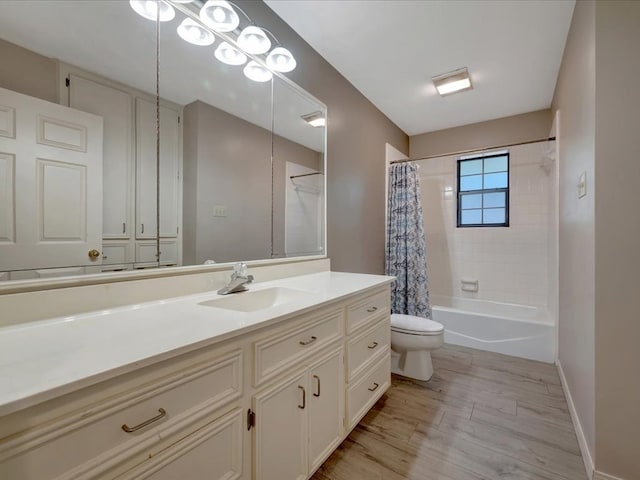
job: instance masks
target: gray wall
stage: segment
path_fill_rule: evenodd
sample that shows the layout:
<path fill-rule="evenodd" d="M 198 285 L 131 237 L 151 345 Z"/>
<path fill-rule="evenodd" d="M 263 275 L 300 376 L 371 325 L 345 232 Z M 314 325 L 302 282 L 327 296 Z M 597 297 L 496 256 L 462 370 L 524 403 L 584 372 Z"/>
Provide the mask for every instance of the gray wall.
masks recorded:
<path fill-rule="evenodd" d="M 184 220 L 184 245 L 183 260 L 185 264 L 199 264 L 209 259 L 219 263 L 240 260 L 265 259 L 271 256 L 271 132 L 197 100 L 184 108 L 184 180 L 183 208 L 186 213 Z M 213 205 L 226 206 L 226 217 L 213 217 Z M 197 133 L 193 134 L 192 127 Z"/>
<path fill-rule="evenodd" d="M 637 88 L 640 75 L 640 2 L 618 1 L 596 2 L 596 23 L 595 177 L 595 295 L 596 463 L 597 470 L 628 480 L 640 479 L 640 299 L 638 281 L 640 269 L 640 189 L 640 145 L 639 132 L 640 93 Z"/>
<path fill-rule="evenodd" d="M 208 259 L 220 262 L 271 258 L 272 173 L 271 158 L 273 147 L 273 252 L 284 252 L 285 184 L 285 165 L 288 160 L 314 169 L 321 168 L 321 157 L 319 153 L 279 136 L 272 137 L 271 132 L 200 101 L 195 101 L 184 108 L 184 129 L 183 260 L 184 264 L 199 264 Z M 226 217 L 213 217 L 213 205 L 226 206 Z"/>
<path fill-rule="evenodd" d="M 0 83 L 0 87 L 53 102 L 58 102 L 57 71 L 57 62 L 54 60 L 0 39 Z"/>
<path fill-rule="evenodd" d="M 328 190 L 327 194 L 328 210 L 328 250 L 333 270 L 372 273 L 384 272 L 385 216 L 385 142 L 408 154 L 408 136 L 386 117 L 272 11 L 264 3 L 244 0 L 237 2 L 251 17 L 256 23 L 273 31 L 281 43 L 291 50 L 298 62 L 297 69 L 286 75 L 328 106 Z"/>
<path fill-rule="evenodd" d="M 595 431 L 595 322 L 594 303 L 595 283 L 594 242 L 595 223 L 594 194 L 595 136 L 595 39 L 595 3 L 591 1 L 579 1 L 576 5 L 560 71 L 552 108 L 558 111 L 559 215 L 559 358 L 588 447 L 593 458 L 596 444 Z M 576 186 L 580 173 L 587 171 L 587 196 L 578 199 Z"/>
<path fill-rule="evenodd" d="M 579 1 L 576 7 L 553 104 L 559 112 L 560 216 L 560 359 L 574 404 L 597 471 L 627 480 L 640 478 L 638 446 L 640 391 L 640 323 L 637 318 L 640 307 L 637 279 L 640 263 L 638 240 L 640 236 L 640 218 L 637 207 L 640 201 L 637 184 L 640 177 L 640 145 L 638 141 L 638 114 L 640 107 L 637 79 L 640 74 L 640 57 L 636 51 L 640 41 L 640 3 L 623 1 Z M 587 196 L 577 200 L 576 185 L 579 173 L 587 171 Z"/>
<path fill-rule="evenodd" d="M 541 139 L 548 137 L 552 122 L 551 109 L 537 111 L 437 131 L 416 135 L 410 137 L 410 158 L 417 159 L 438 155 L 445 155 L 467 150 L 481 150 L 509 144 Z"/>

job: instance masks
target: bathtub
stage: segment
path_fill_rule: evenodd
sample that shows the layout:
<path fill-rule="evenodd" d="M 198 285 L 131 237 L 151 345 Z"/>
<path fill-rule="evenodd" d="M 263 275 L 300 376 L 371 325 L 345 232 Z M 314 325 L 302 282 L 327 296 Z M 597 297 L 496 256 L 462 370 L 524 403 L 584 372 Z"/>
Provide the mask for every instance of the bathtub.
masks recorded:
<path fill-rule="evenodd" d="M 555 325 L 546 309 L 537 307 L 471 299 L 446 297 L 438 295 L 431 295 L 433 319 L 445 327 L 445 343 L 458 345 L 551 363 L 555 362 L 556 350 L 556 343 Z"/>

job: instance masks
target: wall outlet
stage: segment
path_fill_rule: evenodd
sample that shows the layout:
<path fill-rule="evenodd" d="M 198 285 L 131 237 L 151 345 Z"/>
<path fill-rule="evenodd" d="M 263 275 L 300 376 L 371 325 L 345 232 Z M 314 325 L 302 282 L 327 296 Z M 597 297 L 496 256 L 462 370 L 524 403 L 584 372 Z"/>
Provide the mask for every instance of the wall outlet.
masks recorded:
<path fill-rule="evenodd" d="M 582 197 L 586 196 L 587 190 L 586 170 L 580 175 L 579 180 L 577 185 L 578 189 L 578 198 L 582 198 Z"/>
<path fill-rule="evenodd" d="M 213 216 L 216 217 L 225 217 L 227 216 L 226 211 L 226 206 L 222 205 L 214 205 L 213 208 Z"/>

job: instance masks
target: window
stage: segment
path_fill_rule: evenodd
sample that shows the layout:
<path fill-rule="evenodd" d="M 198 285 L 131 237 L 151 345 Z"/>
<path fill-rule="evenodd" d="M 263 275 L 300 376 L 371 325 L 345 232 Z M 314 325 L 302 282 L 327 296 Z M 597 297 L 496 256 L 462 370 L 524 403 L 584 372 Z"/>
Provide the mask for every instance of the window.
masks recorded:
<path fill-rule="evenodd" d="M 509 153 L 504 151 L 464 157 L 458 159 L 458 193 L 457 226 L 462 227 L 503 226 L 509 226 Z"/>

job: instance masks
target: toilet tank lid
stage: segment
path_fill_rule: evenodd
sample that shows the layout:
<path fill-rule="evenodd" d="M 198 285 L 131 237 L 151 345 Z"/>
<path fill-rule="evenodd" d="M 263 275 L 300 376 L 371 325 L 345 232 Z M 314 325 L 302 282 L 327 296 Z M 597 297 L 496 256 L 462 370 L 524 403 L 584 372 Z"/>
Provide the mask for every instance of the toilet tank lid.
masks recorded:
<path fill-rule="evenodd" d="M 444 329 L 443 325 L 435 321 L 428 319 L 411 315 L 401 314 L 391 314 L 391 326 L 393 330 L 411 332 L 417 332 L 435 334 L 442 332 Z"/>

